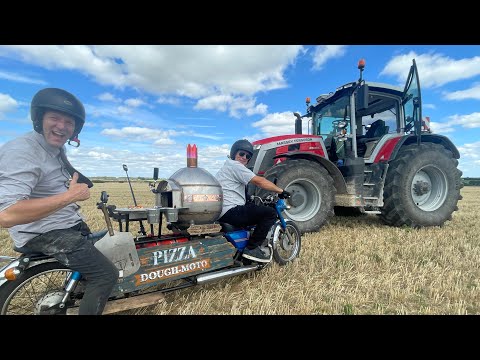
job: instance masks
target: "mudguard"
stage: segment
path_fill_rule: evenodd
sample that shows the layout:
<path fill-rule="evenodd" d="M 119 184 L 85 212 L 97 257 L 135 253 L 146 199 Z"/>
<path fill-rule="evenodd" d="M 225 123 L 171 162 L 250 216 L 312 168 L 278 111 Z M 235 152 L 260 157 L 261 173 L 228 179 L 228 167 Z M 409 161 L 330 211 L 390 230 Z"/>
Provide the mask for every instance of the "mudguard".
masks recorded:
<path fill-rule="evenodd" d="M 121 279 L 137 272 L 140 267 L 140 262 L 133 236 L 130 232 L 122 232 L 114 231 L 114 235 L 112 236 L 108 233 L 93 245 L 114 263 L 119 270 Z"/>

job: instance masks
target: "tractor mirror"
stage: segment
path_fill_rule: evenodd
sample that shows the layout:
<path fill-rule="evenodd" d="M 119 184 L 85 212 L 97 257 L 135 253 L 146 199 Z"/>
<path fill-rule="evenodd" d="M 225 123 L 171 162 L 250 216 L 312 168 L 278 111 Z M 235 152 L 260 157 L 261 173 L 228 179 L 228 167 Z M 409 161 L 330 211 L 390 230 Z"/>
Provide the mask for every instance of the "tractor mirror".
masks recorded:
<path fill-rule="evenodd" d="M 364 83 L 363 85 L 358 88 L 356 96 L 356 111 L 363 110 L 368 108 L 369 93 L 369 89 L 367 84 Z"/>
<path fill-rule="evenodd" d="M 155 167 L 154 168 L 153 179 L 155 180 L 159 180 L 158 179 L 159 168 Z"/>

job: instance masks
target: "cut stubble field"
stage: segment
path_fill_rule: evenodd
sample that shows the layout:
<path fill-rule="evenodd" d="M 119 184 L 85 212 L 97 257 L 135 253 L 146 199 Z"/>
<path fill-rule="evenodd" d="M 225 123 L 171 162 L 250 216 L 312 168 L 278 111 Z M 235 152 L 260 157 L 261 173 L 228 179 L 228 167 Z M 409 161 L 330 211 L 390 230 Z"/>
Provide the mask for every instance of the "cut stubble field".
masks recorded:
<path fill-rule="evenodd" d="M 133 315 L 224 314 L 312 315 L 321 314 L 480 314 L 480 225 L 478 221 L 480 213 L 480 187 L 464 187 L 461 192 L 464 199 L 458 202 L 459 209 L 443 227 L 417 229 L 391 227 L 383 224 L 376 215 L 366 215 L 355 217 L 335 217 L 318 232 L 303 234 L 301 256 L 292 263 L 282 267 L 274 264 L 261 271 L 222 280 L 215 283 L 179 290 L 166 294 L 164 301 L 156 305 L 120 313 Z M 97 231 L 106 228 L 102 213 L 96 206 L 102 190 L 110 195 L 108 203 L 123 207 L 134 205 L 128 183 L 98 183 L 92 188 L 90 199 L 81 203 L 83 213 L 92 230 Z M 132 184 L 137 203 L 147 207 L 154 205 L 154 195 L 149 191 L 147 183 L 135 182 Z M 0 254 L 15 256 L 7 230 L 0 227 Z M 129 229 L 136 235 L 138 229 L 138 222 Z"/>

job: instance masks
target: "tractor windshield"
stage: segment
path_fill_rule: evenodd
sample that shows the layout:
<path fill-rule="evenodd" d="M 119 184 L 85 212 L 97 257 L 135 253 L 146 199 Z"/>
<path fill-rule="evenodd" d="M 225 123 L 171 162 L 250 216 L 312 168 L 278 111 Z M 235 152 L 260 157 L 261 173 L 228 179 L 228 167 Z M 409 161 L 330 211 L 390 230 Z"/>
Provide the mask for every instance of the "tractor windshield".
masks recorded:
<path fill-rule="evenodd" d="M 345 129 L 346 133 L 348 134 L 350 130 L 350 109 L 349 96 L 346 95 L 329 104 L 313 113 L 312 129 L 314 135 L 321 135 L 325 138 L 329 136 L 333 136 L 337 135 L 338 131 Z"/>

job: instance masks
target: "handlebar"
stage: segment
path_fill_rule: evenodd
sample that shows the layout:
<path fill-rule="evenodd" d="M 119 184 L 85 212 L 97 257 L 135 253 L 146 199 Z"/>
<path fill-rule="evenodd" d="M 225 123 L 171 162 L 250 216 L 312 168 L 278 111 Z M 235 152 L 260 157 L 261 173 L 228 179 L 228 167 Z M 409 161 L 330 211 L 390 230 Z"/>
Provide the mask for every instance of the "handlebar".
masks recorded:
<path fill-rule="evenodd" d="M 266 205 L 270 204 L 274 204 L 278 198 L 278 196 L 275 196 L 271 194 L 269 194 L 263 198 L 259 196 L 255 195 L 251 195 L 249 200 L 253 202 L 256 199 L 260 201 L 262 204 Z"/>

